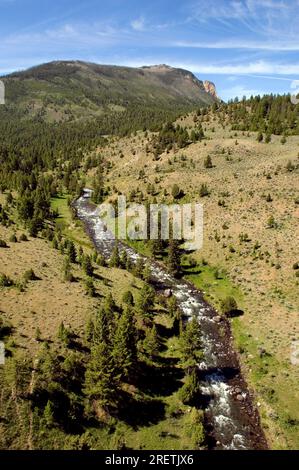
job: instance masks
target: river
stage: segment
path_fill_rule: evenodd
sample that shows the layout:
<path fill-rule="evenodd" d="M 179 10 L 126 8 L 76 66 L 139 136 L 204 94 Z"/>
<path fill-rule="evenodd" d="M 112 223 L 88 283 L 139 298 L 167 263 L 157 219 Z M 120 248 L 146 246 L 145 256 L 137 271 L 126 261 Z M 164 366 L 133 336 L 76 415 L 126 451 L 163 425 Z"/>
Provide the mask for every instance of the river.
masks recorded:
<path fill-rule="evenodd" d="M 194 314 L 198 320 L 201 329 L 204 348 L 204 360 L 198 365 L 203 394 L 206 404 L 206 418 L 210 449 L 231 449 L 235 450 L 262 449 L 267 449 L 267 443 L 260 424 L 259 414 L 254 402 L 254 398 L 241 373 L 238 357 L 234 349 L 230 326 L 229 322 L 221 317 L 204 299 L 202 293 L 186 280 L 174 278 L 162 265 L 143 257 L 150 268 L 152 284 L 158 292 L 169 288 L 177 300 L 178 306 L 185 316 L 191 318 Z M 85 190 L 84 195 L 75 201 L 74 206 L 78 218 L 84 223 L 85 229 L 91 239 L 97 251 L 107 259 L 110 257 L 115 243 L 109 236 L 104 224 L 98 216 L 95 205 L 90 202 L 89 195 L 89 190 Z M 134 262 L 141 256 L 129 246 L 119 243 L 120 251 L 125 250 L 129 258 Z"/>

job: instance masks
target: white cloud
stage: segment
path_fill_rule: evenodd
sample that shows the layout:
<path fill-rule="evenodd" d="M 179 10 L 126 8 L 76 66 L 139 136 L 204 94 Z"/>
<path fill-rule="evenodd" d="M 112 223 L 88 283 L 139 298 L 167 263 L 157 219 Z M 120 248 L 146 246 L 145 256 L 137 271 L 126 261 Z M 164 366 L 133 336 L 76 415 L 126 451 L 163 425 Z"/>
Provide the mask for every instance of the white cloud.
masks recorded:
<path fill-rule="evenodd" d="M 181 67 L 186 68 L 196 73 L 217 74 L 231 75 L 254 74 L 259 74 L 288 75 L 299 75 L 299 63 L 282 64 L 278 63 L 262 61 L 263 60 L 246 64 L 240 64 L 234 65 L 230 64 L 224 65 L 212 64 L 190 63 L 185 63 L 183 66 L 181 63 L 175 65 Z"/>
<path fill-rule="evenodd" d="M 242 49 L 253 50 L 276 51 L 299 51 L 299 42 L 282 41 L 278 42 L 272 42 L 240 41 L 228 41 L 223 41 L 208 42 L 190 41 L 178 41 L 170 42 L 168 46 L 183 48 L 215 49 Z"/>
<path fill-rule="evenodd" d="M 138 31 L 144 31 L 145 29 L 145 21 L 144 17 L 139 17 L 131 22 L 131 26 L 133 30 Z"/>
<path fill-rule="evenodd" d="M 245 18 L 249 19 L 253 18 L 255 19 L 263 12 L 267 12 L 271 14 L 271 16 L 281 16 L 282 12 L 290 11 L 292 9 L 296 7 L 296 3 L 292 0 L 287 2 L 274 0 L 247 0 L 243 1 L 239 0 L 219 0 L 216 2 L 207 2 L 204 0 L 199 0 L 193 9 L 193 13 L 196 18 L 200 20 L 205 20 L 211 18 L 220 20 L 237 19 Z"/>

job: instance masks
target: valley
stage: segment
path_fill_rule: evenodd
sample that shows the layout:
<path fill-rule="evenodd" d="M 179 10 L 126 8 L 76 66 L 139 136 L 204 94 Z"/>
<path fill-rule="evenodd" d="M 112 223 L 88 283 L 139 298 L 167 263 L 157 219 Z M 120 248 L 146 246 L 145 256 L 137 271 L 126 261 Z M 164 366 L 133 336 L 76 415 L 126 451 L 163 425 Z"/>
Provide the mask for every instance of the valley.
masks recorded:
<path fill-rule="evenodd" d="M 299 150 L 298 111 L 288 96 L 256 98 L 225 103 L 218 99 L 211 84 L 199 80 L 189 72 L 164 65 L 135 69 L 76 62 L 51 62 L 4 78 L 10 99 L 0 110 L 1 141 L 0 146 L 0 338 L 6 348 L 6 363 L 0 367 L 0 449 L 242 449 L 296 449 L 299 443 L 298 386 L 299 190 Z M 204 241 L 202 249 L 187 253 L 182 240 L 132 241 L 128 239 L 112 245 L 94 212 L 95 204 L 106 202 L 115 204 L 118 195 L 125 195 L 129 203 L 146 204 L 202 203 L 204 211 Z M 82 197 L 86 188 L 91 188 L 91 201 Z"/>

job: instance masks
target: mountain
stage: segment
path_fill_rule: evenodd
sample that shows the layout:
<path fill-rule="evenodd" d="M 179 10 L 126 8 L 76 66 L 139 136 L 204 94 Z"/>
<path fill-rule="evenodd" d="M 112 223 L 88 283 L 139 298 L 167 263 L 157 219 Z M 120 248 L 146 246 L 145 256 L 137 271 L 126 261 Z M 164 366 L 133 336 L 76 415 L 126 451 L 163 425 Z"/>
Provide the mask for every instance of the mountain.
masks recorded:
<path fill-rule="evenodd" d="M 149 66 L 138 68 L 104 65 L 100 65 L 79 61 L 56 61 L 34 67 L 27 70 L 14 73 L 2 78 L 6 87 L 6 101 L 8 106 L 16 107 L 29 116 L 37 116 L 50 121 L 69 121 L 80 118 L 99 116 L 108 110 L 121 111 L 131 106 L 157 107 L 172 110 L 178 107 L 194 107 L 210 105 L 217 100 L 217 96 L 189 71 L 175 68 L 165 65 Z"/>

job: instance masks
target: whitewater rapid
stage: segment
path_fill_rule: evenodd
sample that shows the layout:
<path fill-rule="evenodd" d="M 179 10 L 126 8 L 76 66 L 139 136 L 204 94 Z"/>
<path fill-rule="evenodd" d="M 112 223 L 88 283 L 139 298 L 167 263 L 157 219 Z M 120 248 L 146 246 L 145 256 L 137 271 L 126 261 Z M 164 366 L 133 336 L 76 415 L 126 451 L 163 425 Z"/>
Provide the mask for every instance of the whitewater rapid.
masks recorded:
<path fill-rule="evenodd" d="M 164 267 L 152 260 L 142 256 L 123 243 L 119 243 L 120 252 L 125 249 L 128 257 L 135 263 L 141 256 L 149 267 L 151 272 L 151 280 L 157 290 L 171 289 L 172 294 L 176 297 L 178 306 L 186 318 L 191 318 L 194 314 L 198 320 L 202 334 L 202 340 L 204 347 L 204 353 L 203 360 L 198 366 L 203 397 L 208 405 L 205 409 L 211 441 L 210 448 L 219 449 L 263 449 L 267 447 L 260 425 L 258 412 L 254 405 L 253 398 L 241 374 L 238 359 L 233 349 L 229 323 L 220 317 L 215 310 L 203 298 L 202 293 L 185 280 L 179 280 L 172 276 Z M 99 217 L 94 205 L 90 203 L 90 194 L 87 189 L 85 194 L 74 203 L 77 216 L 83 223 L 97 250 L 108 260 L 116 243 Z"/>

